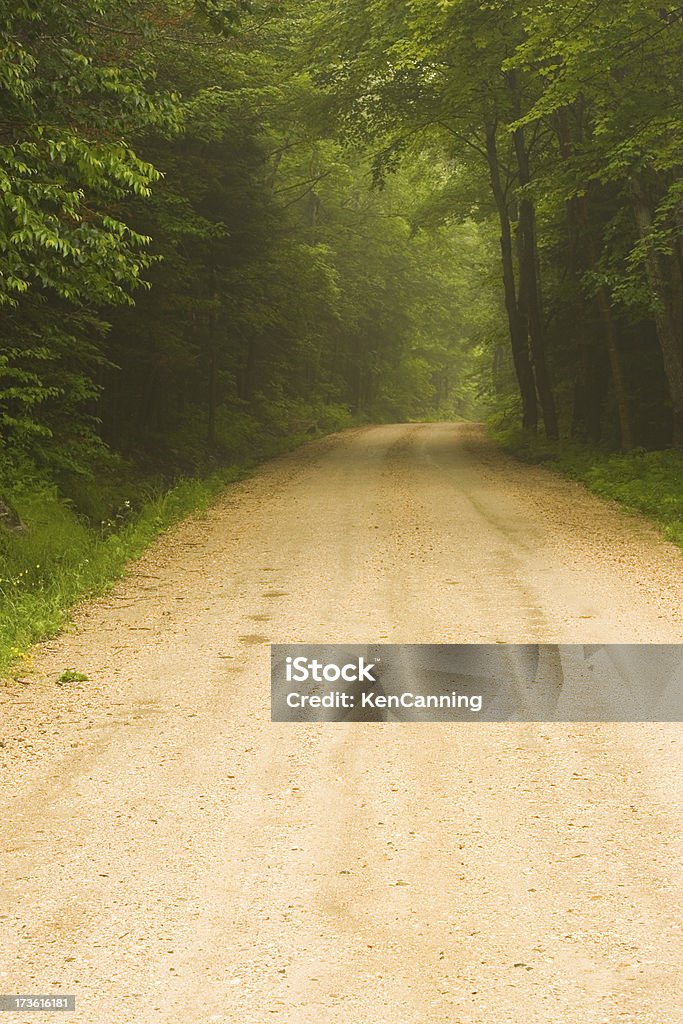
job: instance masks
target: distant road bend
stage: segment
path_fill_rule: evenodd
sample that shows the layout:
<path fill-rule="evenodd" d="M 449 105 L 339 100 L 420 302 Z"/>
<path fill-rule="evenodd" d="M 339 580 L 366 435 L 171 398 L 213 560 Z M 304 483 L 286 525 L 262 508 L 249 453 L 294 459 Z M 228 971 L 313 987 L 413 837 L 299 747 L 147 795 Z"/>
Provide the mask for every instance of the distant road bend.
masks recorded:
<path fill-rule="evenodd" d="M 681 731 L 679 725 L 270 724 L 268 665 L 270 642 L 682 642 L 683 558 L 645 522 L 597 500 L 571 481 L 506 458 L 470 423 L 364 427 L 319 441 L 260 468 L 251 479 L 230 488 L 208 515 L 191 518 L 161 539 L 111 595 L 80 610 L 76 629 L 39 648 L 21 683 L 0 688 L 1 802 L 0 993 L 76 993 L 75 1024 L 632 1024 L 681 1024 Z M 88 674 L 88 682 L 54 685 L 66 667 Z M 34 1024 L 47 1016 L 8 1014 L 8 1020 Z"/>

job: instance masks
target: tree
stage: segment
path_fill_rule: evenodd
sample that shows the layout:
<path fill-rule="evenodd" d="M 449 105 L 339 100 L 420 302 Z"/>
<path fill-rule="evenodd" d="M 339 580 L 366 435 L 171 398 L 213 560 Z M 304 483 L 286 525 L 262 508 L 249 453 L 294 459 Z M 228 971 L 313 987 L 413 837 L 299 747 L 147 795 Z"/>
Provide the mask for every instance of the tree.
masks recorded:
<path fill-rule="evenodd" d="M 153 125 L 173 123 L 173 102 L 151 92 L 149 58 L 123 44 L 136 27 L 134 4 L 93 0 L 74 6 L 46 0 L 34 3 L 0 4 L 0 47 L 5 55 L 0 72 L 0 307 L 3 337 L 13 339 L 0 353 L 0 437 L 7 443 L 19 444 L 51 435 L 56 410 L 87 405 L 95 396 L 94 375 L 103 358 L 94 339 L 102 328 L 95 312 L 102 304 L 126 302 L 150 261 L 144 250 L 146 239 L 117 215 L 117 206 L 131 193 L 146 197 L 157 176 L 155 169 L 136 155 L 124 135 Z"/>

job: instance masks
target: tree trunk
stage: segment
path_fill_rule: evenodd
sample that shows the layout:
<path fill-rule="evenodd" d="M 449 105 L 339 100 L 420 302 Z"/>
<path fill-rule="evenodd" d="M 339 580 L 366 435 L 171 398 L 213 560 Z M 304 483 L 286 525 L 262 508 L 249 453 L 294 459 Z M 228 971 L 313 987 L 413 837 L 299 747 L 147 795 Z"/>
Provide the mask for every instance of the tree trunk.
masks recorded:
<path fill-rule="evenodd" d="M 216 421 L 217 391 L 217 377 L 216 354 L 215 348 L 212 346 L 209 353 L 208 377 L 207 414 L 207 446 L 211 449 L 215 448 L 216 438 L 216 431 L 215 427 Z"/>
<path fill-rule="evenodd" d="M 667 277 L 661 254 L 648 241 L 652 231 L 653 219 L 649 200 L 641 184 L 636 182 L 633 190 L 635 215 L 641 239 L 646 242 L 645 266 L 649 285 L 654 301 L 654 318 L 671 400 L 673 419 L 672 441 L 675 447 L 683 447 L 683 355 L 680 328 L 674 319 L 671 299 L 667 282 Z"/>
<path fill-rule="evenodd" d="M 238 397 L 243 401 L 247 402 L 251 401 L 255 376 L 256 358 L 256 342 L 250 337 L 246 342 L 242 359 L 236 375 L 237 389 Z"/>
<path fill-rule="evenodd" d="M 631 405 L 623 370 L 620 347 L 609 296 L 604 285 L 598 293 L 597 300 L 598 307 L 604 331 L 604 340 L 609 360 L 614 388 L 620 431 L 621 448 L 625 451 L 631 451 L 636 445 L 635 434 L 631 412 Z"/>
<path fill-rule="evenodd" d="M 520 295 L 526 313 L 533 365 L 546 434 L 552 440 L 558 439 L 559 432 L 556 407 L 546 360 L 544 332 L 538 271 L 538 257 L 534 206 L 528 195 L 522 193 L 519 203 L 520 258 Z M 523 190 L 530 182 L 529 158 L 523 128 L 518 128 L 513 132 L 513 137 L 520 186 Z"/>
<path fill-rule="evenodd" d="M 499 217 L 501 233 L 500 238 L 505 299 L 513 360 L 522 402 L 522 421 L 524 429 L 536 431 L 538 422 L 538 409 L 533 367 L 529 355 L 527 331 L 518 306 L 515 279 L 512 233 L 508 206 L 501 179 L 496 137 L 496 124 L 488 124 L 486 130 L 486 147 L 491 186 Z"/>
<path fill-rule="evenodd" d="M 635 430 L 632 416 L 631 403 L 624 372 L 618 335 L 614 320 L 610 298 L 606 288 L 602 286 L 595 300 L 595 306 L 603 331 L 602 337 L 608 357 L 615 397 L 620 434 L 620 445 L 623 451 L 631 451 L 636 445 Z M 572 239 L 572 268 L 578 282 L 584 269 L 580 254 L 584 251 L 588 258 L 588 268 L 593 269 L 597 261 L 590 220 L 588 197 L 578 197 L 567 201 L 567 213 Z M 562 159 L 568 161 L 575 154 L 566 109 L 558 111 L 557 122 L 557 132 Z M 579 116 L 578 139 L 584 138 Z"/>

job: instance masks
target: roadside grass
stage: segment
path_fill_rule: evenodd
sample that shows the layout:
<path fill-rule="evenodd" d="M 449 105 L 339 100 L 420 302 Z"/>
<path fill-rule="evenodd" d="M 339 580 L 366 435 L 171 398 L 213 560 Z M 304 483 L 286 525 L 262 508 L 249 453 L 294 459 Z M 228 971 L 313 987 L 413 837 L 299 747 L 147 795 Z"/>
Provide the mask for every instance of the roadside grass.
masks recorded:
<path fill-rule="evenodd" d="M 614 501 L 629 509 L 642 513 L 660 526 L 667 539 L 683 547 L 683 452 L 672 450 L 646 451 L 641 449 L 628 453 L 615 453 L 570 441 L 552 442 L 526 434 L 520 430 L 501 430 L 494 426 L 491 430 L 493 438 L 505 449 L 523 461 L 547 465 L 584 484 L 589 490 L 603 498 Z"/>
<path fill-rule="evenodd" d="M 38 490 L 13 493 L 12 498 L 22 518 L 30 527 L 26 534 L 0 534 L 0 674 L 5 672 L 35 642 L 53 635 L 67 623 L 69 611 L 80 599 L 105 593 L 112 583 L 122 576 L 129 562 L 139 556 L 155 538 L 171 525 L 193 512 L 206 508 L 227 484 L 246 475 L 247 469 L 237 467 L 219 471 L 204 479 L 182 480 L 165 492 L 149 495 L 138 513 L 115 532 L 105 533 L 90 526 L 75 514 L 59 496 L 55 487 L 44 486 Z"/>
<path fill-rule="evenodd" d="M 79 488 L 70 487 L 75 499 L 70 500 L 28 464 L 12 471 L 0 461 L 0 490 L 9 499 L 28 528 L 25 533 L 0 531 L 0 678 L 6 677 L 33 643 L 53 636 L 68 623 L 70 610 L 81 600 L 105 593 L 124 573 L 129 563 L 141 555 L 158 535 L 190 514 L 207 508 L 227 485 L 249 475 L 262 461 L 280 455 L 315 439 L 358 423 L 345 407 L 320 403 L 285 402 L 265 404 L 258 420 L 248 416 L 236 417 L 222 429 L 223 454 L 231 464 L 203 475 L 181 478 L 171 486 L 141 482 L 139 472 L 126 477 L 125 469 L 115 484 L 94 472 Z M 199 455 L 204 445 L 186 436 L 188 464 L 201 465 Z M 115 502 L 120 511 L 108 513 Z"/>

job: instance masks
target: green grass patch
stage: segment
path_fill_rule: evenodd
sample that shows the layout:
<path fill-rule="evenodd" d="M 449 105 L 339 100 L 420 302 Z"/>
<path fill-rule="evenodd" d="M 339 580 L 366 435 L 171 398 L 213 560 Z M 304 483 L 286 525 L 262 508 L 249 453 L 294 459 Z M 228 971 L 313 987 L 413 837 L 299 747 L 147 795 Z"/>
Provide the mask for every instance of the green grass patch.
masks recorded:
<path fill-rule="evenodd" d="M 67 669 L 61 673 L 57 680 L 58 684 L 65 684 L 88 681 L 88 676 L 80 671 L 72 669 Z"/>
<path fill-rule="evenodd" d="M 584 484 L 589 490 L 603 498 L 615 501 L 627 508 L 642 513 L 662 527 L 665 537 L 683 547 L 683 452 L 675 450 L 653 451 L 638 450 L 630 453 L 616 453 L 567 441 L 554 443 L 514 430 L 504 431 L 493 429 L 493 436 L 505 449 L 524 461 L 537 464 L 543 463 Z"/>
<path fill-rule="evenodd" d="M 128 563 L 140 555 L 166 528 L 195 511 L 206 508 L 227 484 L 245 475 L 245 468 L 235 467 L 217 472 L 205 479 L 184 480 L 162 493 L 148 495 L 140 510 L 115 532 L 94 528 L 75 513 L 59 495 L 56 488 L 48 485 L 19 487 L 11 493 L 11 499 L 28 527 L 26 534 L 8 534 L 0 529 L 0 672 L 4 672 L 36 641 L 53 635 L 67 622 L 69 610 L 82 598 L 103 593 L 123 574 Z"/>

